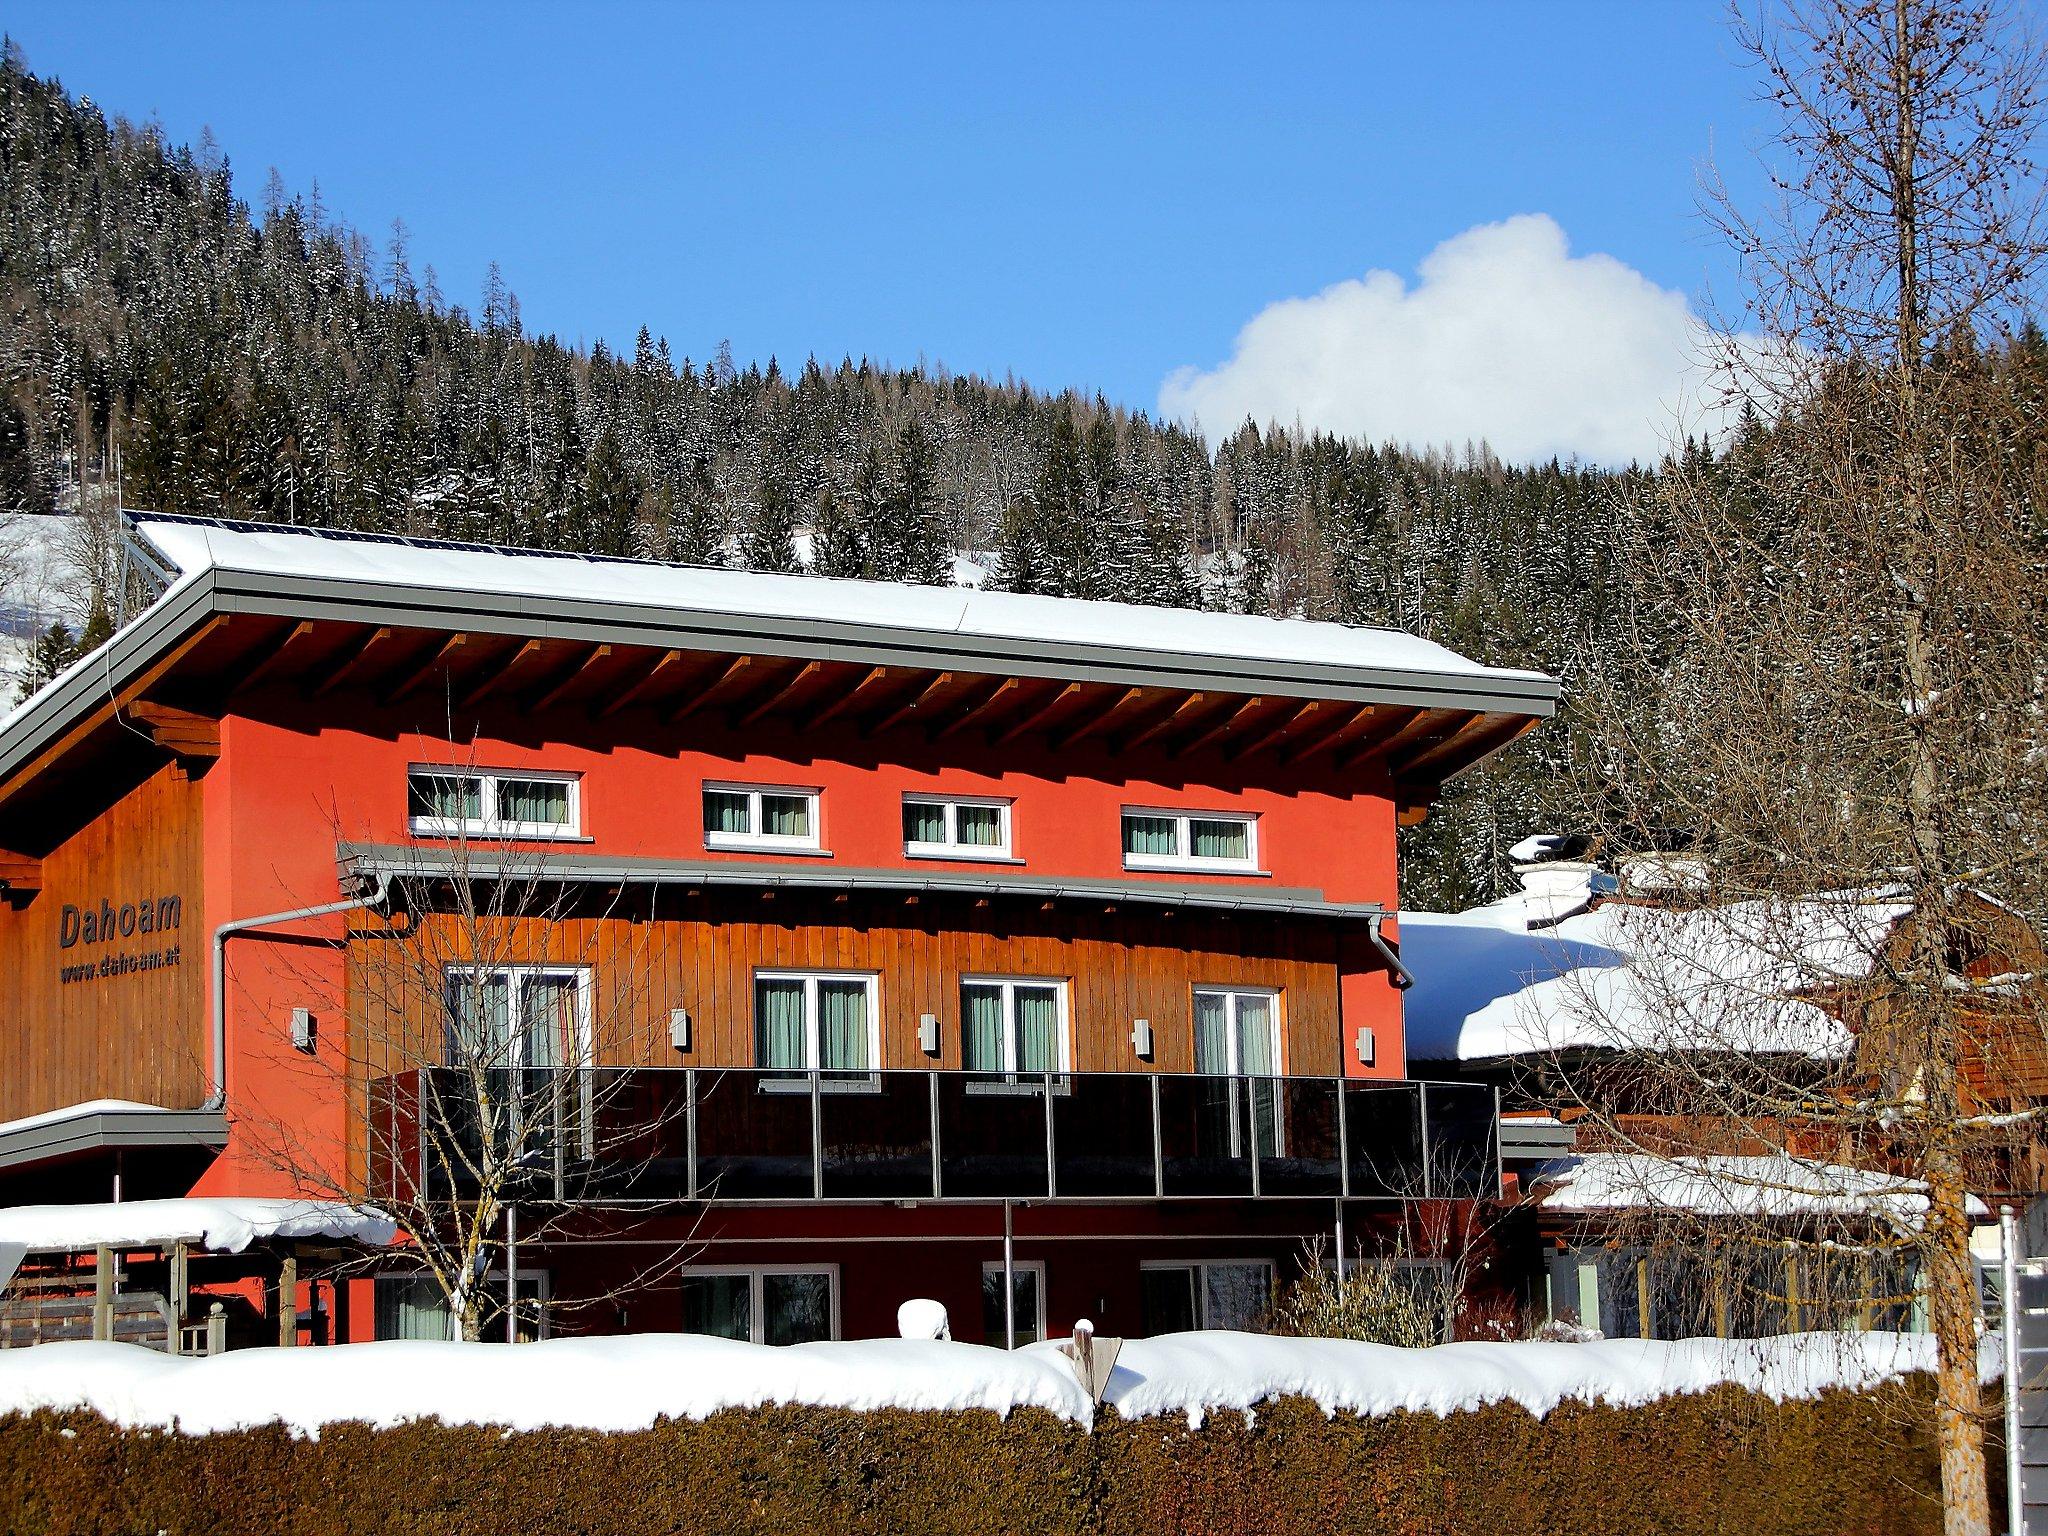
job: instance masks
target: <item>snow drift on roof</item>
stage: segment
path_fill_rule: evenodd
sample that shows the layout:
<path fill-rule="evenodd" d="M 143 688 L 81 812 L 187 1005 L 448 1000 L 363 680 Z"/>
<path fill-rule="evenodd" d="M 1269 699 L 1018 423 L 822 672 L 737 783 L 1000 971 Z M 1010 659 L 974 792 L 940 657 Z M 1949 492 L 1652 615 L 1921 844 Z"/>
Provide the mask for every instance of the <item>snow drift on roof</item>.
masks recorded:
<path fill-rule="evenodd" d="M 36 1129 L 102 1114 L 124 1114 L 157 1115 L 188 1113 L 159 1105 L 120 1099 L 95 1099 L 0 1123 L 0 1136 Z"/>
<path fill-rule="evenodd" d="M 36 1251 L 83 1251 L 97 1246 L 156 1247 L 182 1238 L 213 1251 L 239 1253 L 258 1240 L 326 1238 L 386 1247 L 396 1238 L 396 1223 L 380 1212 L 333 1201 L 240 1197 L 207 1198 L 189 1197 L 102 1204 L 28 1206 L 0 1209 L 0 1243 L 15 1243 Z"/>
<path fill-rule="evenodd" d="M 1877 1171 L 1796 1159 L 1783 1154 L 1662 1158 L 1642 1153 L 1588 1153 L 1562 1172 L 1545 1178 L 1547 1189 L 1538 1202 L 1543 1209 L 1559 1213 L 1649 1210 L 1687 1213 L 1704 1217 L 1861 1218 L 1908 1230 L 1917 1229 L 1927 1212 L 1926 1184 Z M 1974 1213 L 1983 1215 L 1984 1207 L 1972 1197 Z"/>
<path fill-rule="evenodd" d="M 1480 1060 L 1567 1050 L 1724 1051 L 1835 1056 L 1849 1048 L 1849 1030 L 1800 994 L 1869 977 L 1892 930 L 1910 908 L 1885 891 L 1751 901 L 1689 912 L 1611 902 L 1539 932 L 1526 931 L 1519 897 L 1465 914 L 1402 914 L 1404 957 L 1418 982 L 1406 995 L 1410 1057 L 1420 1060 Z"/>
<path fill-rule="evenodd" d="M 556 602 L 582 600 L 644 605 L 696 614 L 815 620 L 1002 640 L 1112 646 L 1157 653 L 1384 669 L 1433 675 L 1549 681 L 1540 673 L 1486 668 L 1442 646 L 1402 632 L 1318 622 L 896 583 L 772 574 L 413 541 L 328 537 L 311 530 L 237 527 L 137 516 L 136 529 L 183 574 L 191 576 L 210 567 L 265 575 L 348 580 Z"/>
<path fill-rule="evenodd" d="M 933 1411 L 1042 1409 L 1070 1422 L 1091 1425 L 1094 1407 L 1056 1346 L 1045 1343 L 1015 1352 L 945 1341 L 891 1339 L 768 1346 L 690 1335 L 644 1335 L 515 1345 L 402 1341 L 179 1358 L 121 1343 L 63 1342 L 0 1352 L 0 1413 L 85 1410 L 120 1424 L 200 1434 L 278 1422 L 303 1435 L 350 1420 L 383 1427 L 426 1419 L 524 1429 L 558 1426 L 616 1431 L 649 1428 L 661 1418 L 702 1418 L 722 1409 L 792 1403 L 867 1412 L 887 1408 Z M 1591 1343 L 1463 1343 L 1413 1350 L 1357 1342 L 1210 1332 L 1125 1341 L 1105 1396 L 1127 1418 L 1243 1410 L 1283 1397 L 1306 1397 L 1330 1414 L 1448 1413 L 1511 1401 L 1540 1416 L 1568 1400 L 1630 1406 L 1734 1383 L 1779 1400 L 1868 1387 L 1932 1367 L 1932 1337 L 1881 1333 L 1797 1335 L 1766 1340 L 1610 1341 Z M 1995 1372 L 1995 1344 L 1984 1350 L 1985 1370 Z"/>

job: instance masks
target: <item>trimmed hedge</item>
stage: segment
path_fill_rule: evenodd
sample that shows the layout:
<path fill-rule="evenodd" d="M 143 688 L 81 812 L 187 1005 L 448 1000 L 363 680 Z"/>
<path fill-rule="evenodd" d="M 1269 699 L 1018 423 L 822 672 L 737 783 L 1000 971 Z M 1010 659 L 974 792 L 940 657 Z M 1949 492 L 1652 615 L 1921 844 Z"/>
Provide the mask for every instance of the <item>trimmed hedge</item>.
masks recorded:
<path fill-rule="evenodd" d="M 382 1431 L 346 1424 L 304 1441 L 277 1427 L 200 1437 L 118 1429 L 90 1414 L 0 1418 L 0 1522 L 22 1536 L 398 1533 L 444 1536 L 650 1536 L 678 1532 L 788 1536 L 884 1533 L 924 1536 L 1166 1536 L 1333 1536 L 1347 1532 L 1491 1536 L 1590 1529 L 1689 1536 L 1911 1536 L 1940 1529 L 1926 1393 L 1901 1388 L 1778 1405 L 1731 1388 L 1627 1410 L 1565 1404 L 1541 1422 L 1510 1404 L 1452 1416 L 1325 1417 L 1300 1399 L 1213 1417 L 1197 1431 L 1178 1418 L 1124 1421 L 1107 1412 L 1089 1435 L 1044 1413 L 858 1413 L 801 1408 L 731 1411 L 635 1433 L 525 1432 L 427 1424 Z"/>

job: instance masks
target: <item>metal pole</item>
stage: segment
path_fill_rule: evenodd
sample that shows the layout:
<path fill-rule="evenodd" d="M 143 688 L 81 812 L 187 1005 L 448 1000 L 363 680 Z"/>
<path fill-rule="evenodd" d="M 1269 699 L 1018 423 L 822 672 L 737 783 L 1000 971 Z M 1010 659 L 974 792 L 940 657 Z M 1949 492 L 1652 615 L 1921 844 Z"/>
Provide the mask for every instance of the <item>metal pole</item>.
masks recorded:
<path fill-rule="evenodd" d="M 1004 1291 L 1005 1349 L 1013 1349 L 1015 1341 L 1015 1294 L 1014 1281 L 1015 1271 L 1012 1208 L 1012 1202 L 1005 1198 L 1003 1202 L 1003 1269 Z"/>
<path fill-rule="evenodd" d="M 2015 1536 L 2025 1536 L 2027 1523 L 2023 1500 L 2021 1446 L 2017 1287 L 2018 1273 L 2015 1212 L 2008 1203 L 2000 1208 L 2002 1311 L 2002 1346 L 2004 1377 L 2004 1425 L 2006 1445 L 2006 1475 L 2009 1531 Z"/>
<path fill-rule="evenodd" d="M 1346 1283 L 1347 1274 L 1345 1221 L 1343 1200 L 1339 1198 L 1335 1203 L 1336 1274 L 1340 1288 Z"/>
<path fill-rule="evenodd" d="M 506 1343 L 518 1343 L 517 1294 L 518 1264 L 518 1236 L 516 1206 L 508 1204 L 506 1214 Z"/>

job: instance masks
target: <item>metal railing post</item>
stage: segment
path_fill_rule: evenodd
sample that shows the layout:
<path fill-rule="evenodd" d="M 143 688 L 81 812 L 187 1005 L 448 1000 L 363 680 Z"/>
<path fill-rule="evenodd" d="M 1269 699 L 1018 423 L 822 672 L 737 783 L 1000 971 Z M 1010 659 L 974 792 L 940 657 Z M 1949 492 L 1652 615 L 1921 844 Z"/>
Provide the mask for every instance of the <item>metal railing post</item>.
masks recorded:
<path fill-rule="evenodd" d="M 1241 1082 L 1245 1105 L 1245 1122 L 1248 1132 L 1247 1142 L 1252 1196 L 1257 1199 L 1261 1193 L 1259 1141 L 1260 1130 L 1257 1112 L 1257 1078 L 1246 1076 Z"/>
<path fill-rule="evenodd" d="M 684 1077 L 686 1146 L 685 1151 L 685 1197 L 692 1200 L 698 1196 L 698 1135 L 696 1095 L 695 1091 L 697 1072 L 696 1068 L 684 1068 Z"/>
<path fill-rule="evenodd" d="M 1348 1198 L 1351 1193 L 1348 1138 L 1348 1111 L 1349 1097 L 1344 1079 L 1340 1077 L 1335 1082 L 1337 1121 L 1340 1161 L 1340 1197 Z"/>
<path fill-rule="evenodd" d="M 1045 1186 L 1049 1197 L 1057 1197 L 1057 1175 L 1055 1131 L 1053 1105 L 1053 1076 L 1048 1073 L 1043 1077 L 1045 1134 L 1046 1176 Z"/>
<path fill-rule="evenodd" d="M 822 1112 L 821 1086 L 822 1073 L 814 1069 L 810 1074 L 811 1100 L 811 1124 L 813 1159 L 813 1198 L 822 1200 L 824 1196 L 823 1183 Z"/>
<path fill-rule="evenodd" d="M 1422 1197 L 1426 1200 L 1432 1198 L 1432 1151 L 1429 1128 L 1429 1096 L 1427 1083 L 1417 1083 L 1420 1148 L 1422 1163 Z"/>
<path fill-rule="evenodd" d="M 943 1199 L 942 1155 L 940 1121 L 940 1089 L 939 1072 L 935 1069 L 927 1071 L 929 1091 L 932 1186 L 932 1199 Z"/>
<path fill-rule="evenodd" d="M 1501 1199 L 1504 1191 L 1504 1162 L 1501 1131 L 1501 1091 L 1497 1084 L 1493 1090 L 1492 1115 L 1489 1130 L 1494 1156 L 1495 1179 L 1492 1198 L 1497 1201 Z"/>

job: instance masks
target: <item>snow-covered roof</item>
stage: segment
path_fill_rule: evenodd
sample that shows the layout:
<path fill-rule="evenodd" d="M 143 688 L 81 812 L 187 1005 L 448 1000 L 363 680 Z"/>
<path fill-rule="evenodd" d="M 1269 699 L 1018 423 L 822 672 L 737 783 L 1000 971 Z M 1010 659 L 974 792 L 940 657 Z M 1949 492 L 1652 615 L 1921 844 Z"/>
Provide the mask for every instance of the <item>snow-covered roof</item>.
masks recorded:
<path fill-rule="evenodd" d="M 1403 632 L 1322 622 L 901 583 L 775 574 L 444 542 L 343 534 L 282 526 L 136 514 L 135 531 L 185 579 L 215 573 L 464 595 L 479 606 L 494 598 L 529 604 L 537 617 L 585 602 L 719 620 L 801 622 L 923 637 L 928 642 L 1094 648 L 1171 658 L 1285 664 L 1443 680 L 1455 686 L 1496 685 L 1548 702 L 1556 684 L 1542 673 L 1485 667 L 1433 642 Z"/>
<path fill-rule="evenodd" d="M 1783 1154 L 1664 1157 L 1632 1152 L 1596 1152 L 1583 1155 L 1563 1170 L 1544 1176 L 1538 1206 L 1553 1213 L 1591 1213 L 1630 1210 L 1652 1210 L 1709 1217 L 1858 1218 L 1910 1229 L 1923 1221 L 1928 1205 L 1925 1183 L 1878 1171 L 1797 1159 Z M 1984 1214 L 1986 1208 L 1972 1196 L 1972 1214 Z"/>
<path fill-rule="evenodd" d="M 188 1197 L 95 1204 L 0 1207 L 0 1243 L 17 1244 L 32 1251 L 77 1252 L 99 1247 L 156 1247 L 182 1240 L 212 1251 L 236 1253 L 261 1240 L 326 1238 L 377 1246 L 391 1245 L 397 1234 L 396 1222 L 377 1211 L 338 1202 L 281 1198 L 235 1197 Z"/>
<path fill-rule="evenodd" d="M 1727 1051 L 1833 1056 L 1849 1048 L 1847 1027 L 1801 994 L 1869 976 L 1886 941 L 1909 907 L 1888 892 L 1845 892 L 1681 911 L 1611 902 L 1541 930 L 1528 929 L 1526 898 L 1519 896 L 1461 914 L 1403 913 L 1399 922 L 1405 962 L 1418 979 L 1406 995 L 1409 1057 L 1420 1060 L 1484 1060 L 1568 1050 Z"/>
<path fill-rule="evenodd" d="M 65 1106 L 31 1115 L 0 1122 L 0 1137 L 20 1132 L 38 1130 L 97 1115 L 110 1114 L 160 1116 L 184 1113 L 164 1106 L 137 1101 L 112 1098 L 102 1098 Z"/>
<path fill-rule="evenodd" d="M 800 1404 L 857 1411 L 1041 1409 L 1084 1427 L 1092 1424 L 1094 1404 L 1055 1343 L 1015 1351 L 937 1340 L 885 1339 L 767 1346 L 685 1334 L 544 1341 L 518 1346 L 396 1340 L 303 1350 L 245 1350 L 209 1357 L 172 1356 L 119 1343 L 59 1342 L 0 1352 L 0 1413 L 90 1411 L 125 1426 L 201 1434 L 279 1423 L 302 1435 L 353 1420 L 381 1428 L 430 1419 L 524 1430 L 553 1426 L 624 1432 L 731 1408 Z M 1329 1414 L 1453 1413 L 1507 1401 L 1541 1417 L 1567 1401 L 1632 1406 L 1732 1384 L 1781 1400 L 1868 1388 L 1933 1366 L 1932 1336 L 1872 1332 L 1735 1340 L 1459 1343 L 1414 1350 L 1355 1341 L 1206 1332 L 1124 1340 L 1104 1396 L 1126 1418 L 1246 1411 L 1287 1396 L 1310 1399 Z M 1980 1352 L 1982 1373 L 1996 1377 L 1996 1340 Z"/>

